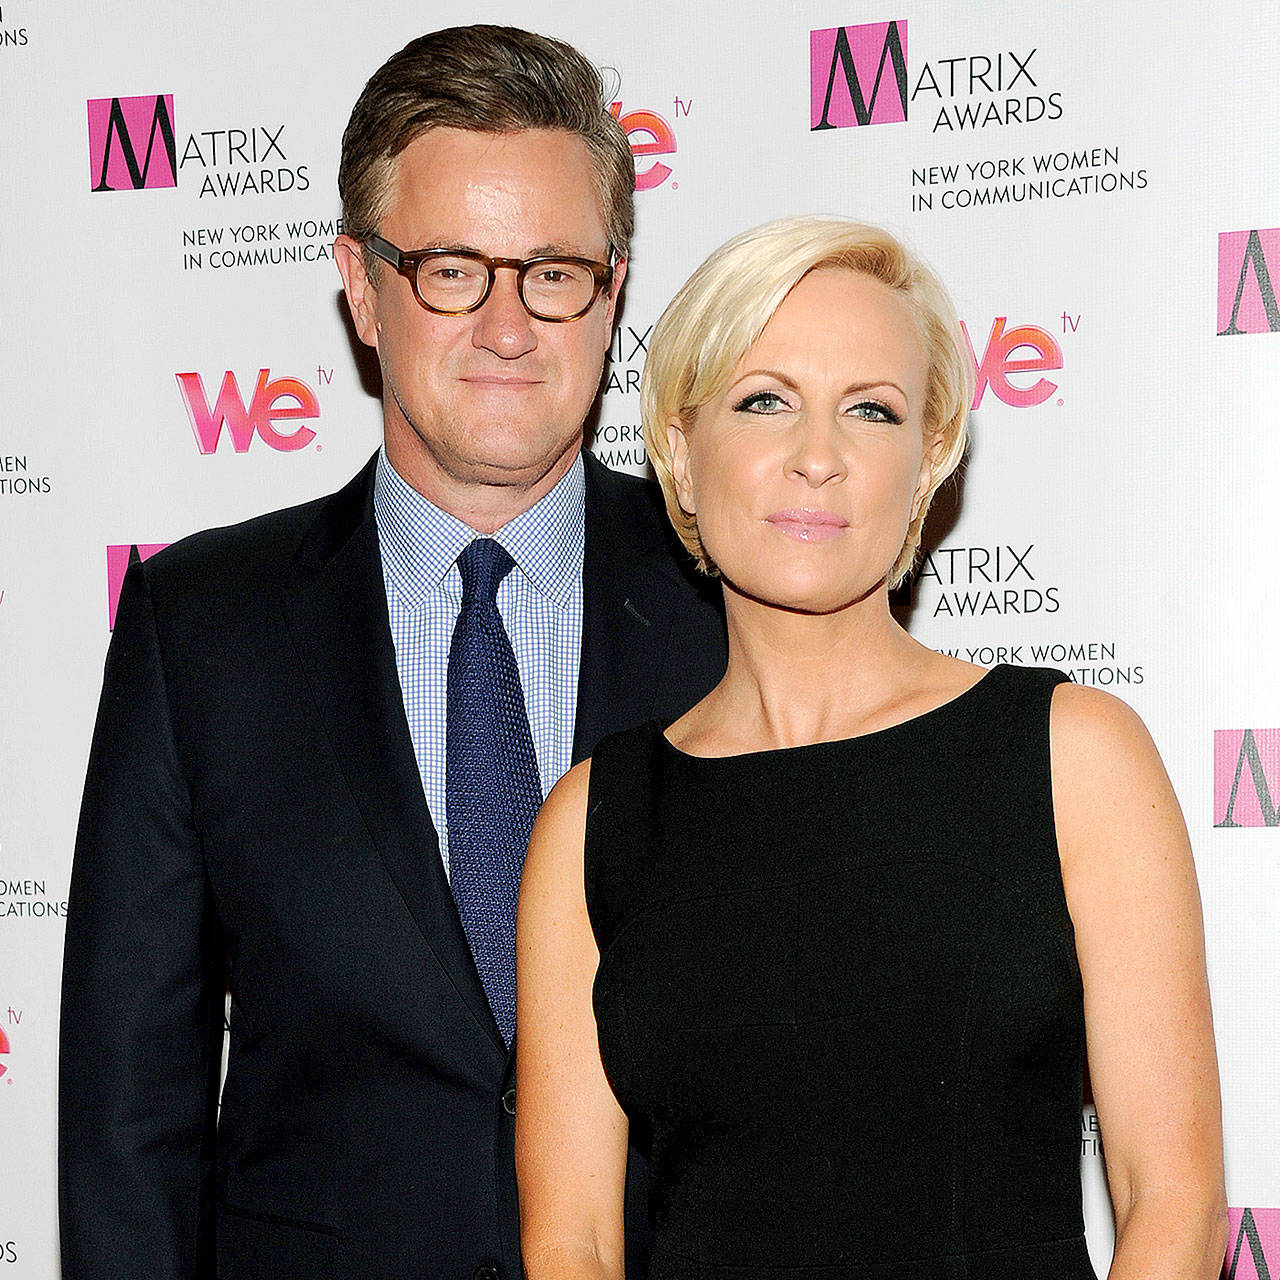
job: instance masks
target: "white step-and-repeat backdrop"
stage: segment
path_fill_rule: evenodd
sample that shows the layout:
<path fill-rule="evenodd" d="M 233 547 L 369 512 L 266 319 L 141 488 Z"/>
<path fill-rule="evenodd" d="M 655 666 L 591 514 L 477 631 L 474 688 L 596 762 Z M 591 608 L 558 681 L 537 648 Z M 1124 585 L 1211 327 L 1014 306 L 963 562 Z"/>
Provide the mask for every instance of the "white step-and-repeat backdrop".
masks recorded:
<path fill-rule="evenodd" d="M 955 291 L 978 373 L 971 458 L 956 496 L 942 505 L 906 614 L 920 639 L 974 661 L 1055 665 L 1131 701 L 1155 733 L 1187 815 L 1202 887 L 1224 1095 L 1232 1239 L 1226 1273 L 1242 1280 L 1280 1274 L 1280 706 L 1277 479 L 1280 475 L 1280 87 L 1280 10 L 1272 0 L 1078 3 L 808 0 L 443 2 L 336 0 L 322 9 L 275 0 L 175 6 L 4 0 L 0 4 L 0 205 L 4 240 L 0 364 L 0 1277 L 57 1277 L 54 1131 L 58 995 L 63 922 L 78 801 L 115 598 L 132 547 L 144 556 L 192 531 L 309 498 L 340 486 L 377 447 L 380 413 L 345 326 L 330 246 L 340 221 L 335 179 L 340 134 L 363 81 L 385 57 L 423 29 L 480 20 L 518 23 L 571 40 L 598 63 L 636 154 L 638 238 L 593 448 L 615 468 L 643 469 L 637 388 L 649 333 L 668 297 L 706 253 L 733 232 L 779 214 L 835 211 L 889 224 L 928 256 Z M 1091 1251 L 1104 1274 L 1112 1241 L 1096 1120 L 1087 1108 L 1080 1127 Z"/>

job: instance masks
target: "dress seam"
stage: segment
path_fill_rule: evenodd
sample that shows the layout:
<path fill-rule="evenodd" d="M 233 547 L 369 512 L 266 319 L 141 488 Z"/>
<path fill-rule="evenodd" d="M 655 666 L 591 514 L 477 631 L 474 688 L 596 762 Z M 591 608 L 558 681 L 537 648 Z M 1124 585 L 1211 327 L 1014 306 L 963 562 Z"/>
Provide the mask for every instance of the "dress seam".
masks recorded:
<path fill-rule="evenodd" d="M 606 947 L 601 950 L 601 958 L 635 925 L 654 912 L 693 903 L 802 889 L 857 872 L 888 867 L 929 866 L 957 867 L 1000 888 L 1034 910 L 1036 903 L 1021 887 L 968 862 L 953 858 L 888 858 L 865 862 L 818 875 L 763 882 L 746 887 L 657 899 L 636 908 L 615 925 Z M 1049 932 L 1056 934 L 1055 921 L 1044 912 L 1036 911 L 1036 915 Z"/>

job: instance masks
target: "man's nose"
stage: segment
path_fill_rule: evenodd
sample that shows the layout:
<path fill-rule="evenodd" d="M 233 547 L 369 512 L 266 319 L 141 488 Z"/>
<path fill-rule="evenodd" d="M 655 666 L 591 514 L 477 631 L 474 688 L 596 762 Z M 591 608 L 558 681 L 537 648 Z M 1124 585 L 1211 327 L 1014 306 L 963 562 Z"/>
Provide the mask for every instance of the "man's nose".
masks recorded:
<path fill-rule="evenodd" d="M 516 359 L 537 347 L 537 336 L 530 316 L 520 298 L 517 281 L 517 271 L 502 266 L 495 270 L 494 283 L 489 296 L 476 313 L 472 337 L 473 346 L 490 351 L 504 360 Z"/>

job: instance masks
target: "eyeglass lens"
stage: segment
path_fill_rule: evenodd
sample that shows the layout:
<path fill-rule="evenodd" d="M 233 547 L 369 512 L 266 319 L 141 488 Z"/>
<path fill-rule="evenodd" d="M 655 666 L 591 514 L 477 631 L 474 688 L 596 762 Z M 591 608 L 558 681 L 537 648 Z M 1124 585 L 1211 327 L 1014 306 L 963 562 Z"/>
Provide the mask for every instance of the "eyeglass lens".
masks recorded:
<path fill-rule="evenodd" d="M 527 309 L 545 316 L 567 317 L 586 308 L 592 300 L 596 285 L 591 271 L 582 265 L 570 261 L 544 260 L 530 267 L 523 275 L 522 297 Z M 484 294 L 489 278 L 484 263 L 462 256 L 443 255 L 422 260 L 418 267 L 417 282 L 419 293 L 427 304 L 445 311 L 461 311 L 475 305 Z"/>

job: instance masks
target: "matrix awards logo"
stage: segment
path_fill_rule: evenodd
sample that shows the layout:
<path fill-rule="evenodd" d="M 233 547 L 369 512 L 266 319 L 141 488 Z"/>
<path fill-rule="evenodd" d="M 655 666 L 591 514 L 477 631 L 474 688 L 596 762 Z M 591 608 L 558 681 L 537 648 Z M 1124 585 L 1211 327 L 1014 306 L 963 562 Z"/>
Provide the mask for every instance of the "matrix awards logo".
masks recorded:
<path fill-rule="evenodd" d="M 270 369 L 262 368 L 258 373 L 253 392 L 247 406 L 233 371 L 225 372 L 216 401 L 211 409 L 199 372 L 187 372 L 175 374 L 199 451 L 203 456 L 215 453 L 225 425 L 235 453 L 246 453 L 256 435 L 274 450 L 293 453 L 315 440 L 316 432 L 301 424 L 290 431 L 279 430 L 276 423 L 312 421 L 320 416 L 320 407 L 315 394 L 307 384 L 294 377 L 270 378 Z"/>
<path fill-rule="evenodd" d="M 913 78 L 909 78 L 906 20 L 899 20 L 810 31 L 810 131 L 907 121 L 910 107 L 919 97 L 934 116 L 930 131 L 965 132 L 996 125 L 1026 124 L 1062 118 L 1063 110 L 1060 91 L 1046 92 L 1031 64 L 1039 49 L 965 53 L 925 61 Z"/>
<path fill-rule="evenodd" d="M 1266 729 L 1220 730 L 1214 733 L 1214 768 L 1215 828 L 1280 827 L 1274 797 L 1280 796 L 1280 728 Z"/>
<path fill-rule="evenodd" d="M 1218 262 L 1218 336 L 1232 336 L 1247 333 L 1280 333 L 1280 307 L 1277 303 L 1275 282 L 1280 276 L 1280 228 L 1223 233 L 1219 235 Z"/>
<path fill-rule="evenodd" d="M 1229 1227 L 1228 1248 L 1221 1280 L 1276 1280 L 1280 1275 L 1280 1209 L 1240 1208 L 1228 1208 Z"/>
<path fill-rule="evenodd" d="M 1150 175 L 1115 139 L 1080 139 L 1071 150 L 1042 145 L 1035 150 L 1008 137 L 1009 129 L 1060 121 L 1066 115 L 1065 92 L 1053 85 L 1071 52 L 1026 45 L 1020 48 L 938 48 L 921 57 L 921 28 L 916 27 L 914 49 L 909 52 L 906 19 L 809 30 L 809 133 L 891 124 L 910 125 L 913 131 L 952 136 L 994 129 L 993 154 L 976 156 L 970 148 L 963 161 L 926 153 L 918 146 L 898 149 L 876 173 L 882 192 L 896 186 L 912 212 L 948 211 L 1088 196 L 1099 197 L 1146 190 Z M 825 164 L 840 152 L 821 142 Z"/>
<path fill-rule="evenodd" d="M 114 629 L 121 591 L 126 573 L 131 564 L 143 562 L 170 544 L 114 544 L 106 546 L 108 609 L 108 621 L 109 631 Z"/>
<path fill-rule="evenodd" d="M 1025 408 L 1042 404 L 1058 390 L 1058 384 L 1042 376 L 1021 385 L 1010 376 L 1020 377 L 1059 370 L 1063 367 L 1063 351 L 1057 340 L 1047 329 L 1032 325 L 1017 325 L 1007 329 L 1007 316 L 998 316 L 993 320 L 981 358 L 977 355 L 967 326 L 962 322 L 967 351 L 975 378 L 975 390 L 971 409 L 978 410 L 989 387 L 1002 402 L 1012 407 Z M 1081 317 L 1063 313 L 1064 333 L 1069 325 L 1074 331 Z"/>
<path fill-rule="evenodd" d="M 87 101 L 91 189 L 96 192 L 177 187 L 178 166 L 172 93 L 131 97 L 92 99 Z"/>
<path fill-rule="evenodd" d="M 940 547 L 926 553 L 915 575 L 920 585 L 938 591 L 931 615 L 953 617 L 1045 613 L 1057 613 L 1061 607 L 1058 586 L 1046 584 L 1033 553 L 1037 549 L 1034 543 L 1021 547 L 1005 544 L 992 547 Z M 1040 661 L 1048 656 L 1047 647 L 1033 646 L 1030 660 L 1023 656 L 1021 645 L 1010 650 L 1000 649 L 993 655 L 993 662 L 1012 662 L 1021 664 L 1031 660 Z"/>
<path fill-rule="evenodd" d="M 877 124 L 906 122 L 908 113 L 907 50 L 907 21 L 896 21 L 821 29 L 810 31 L 810 75 L 811 131 Z"/>
<path fill-rule="evenodd" d="M 284 143 L 285 123 L 198 130 L 187 134 L 179 152 L 172 93 L 93 99 L 87 101 L 91 190 L 133 190 L 179 186 L 179 173 L 189 165 L 201 175 L 197 198 L 306 192 L 310 187 L 308 165 L 294 163 Z"/>

